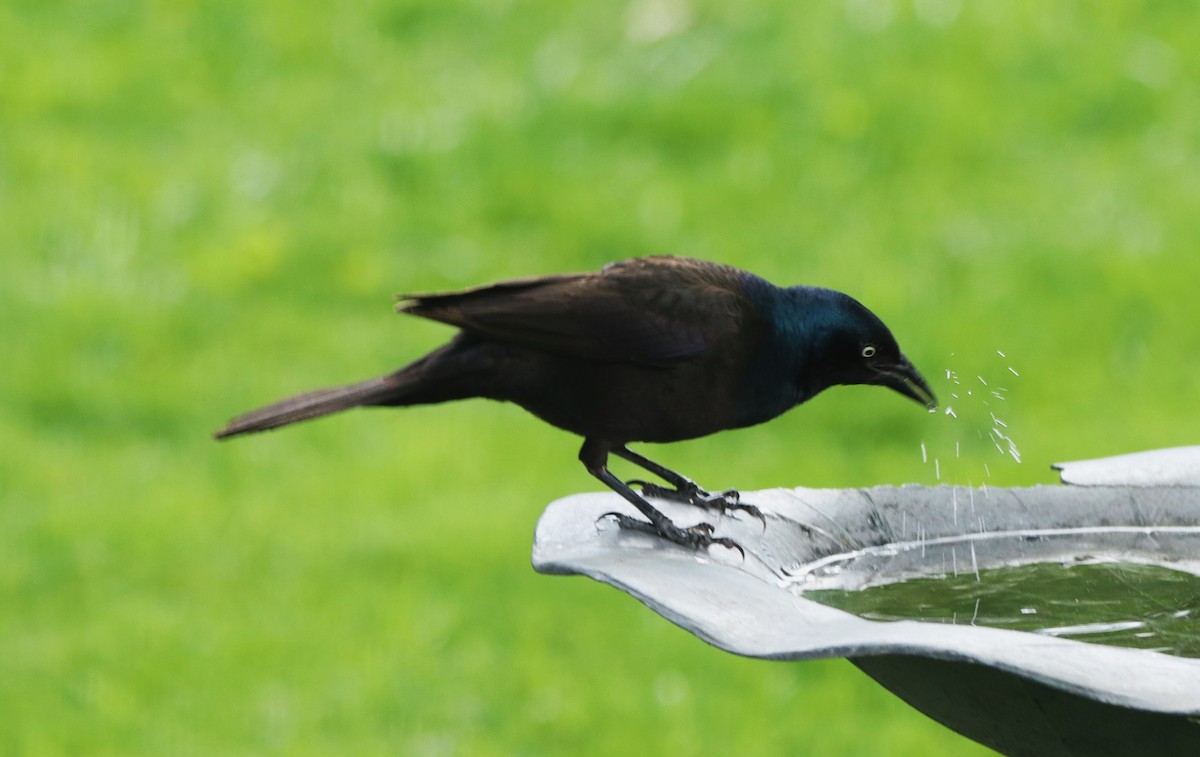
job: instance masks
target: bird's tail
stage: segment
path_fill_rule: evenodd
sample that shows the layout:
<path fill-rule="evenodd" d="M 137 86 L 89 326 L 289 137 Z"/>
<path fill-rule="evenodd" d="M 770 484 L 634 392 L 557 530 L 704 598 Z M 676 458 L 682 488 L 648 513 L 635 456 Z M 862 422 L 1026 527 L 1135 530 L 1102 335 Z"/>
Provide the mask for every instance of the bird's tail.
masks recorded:
<path fill-rule="evenodd" d="M 233 419 L 213 436 L 218 439 L 271 429 L 339 412 L 361 406 L 400 406 L 436 403 L 479 396 L 490 396 L 491 372 L 495 360 L 486 346 L 482 347 L 461 336 L 393 373 L 349 385 L 316 390 L 291 397 Z"/>
<path fill-rule="evenodd" d="M 267 430 L 365 405 L 399 404 L 409 382 L 404 380 L 403 374 L 393 374 L 348 385 L 316 390 L 291 397 L 233 419 L 225 427 L 214 434 L 214 438 L 222 439 L 243 434 Z"/>

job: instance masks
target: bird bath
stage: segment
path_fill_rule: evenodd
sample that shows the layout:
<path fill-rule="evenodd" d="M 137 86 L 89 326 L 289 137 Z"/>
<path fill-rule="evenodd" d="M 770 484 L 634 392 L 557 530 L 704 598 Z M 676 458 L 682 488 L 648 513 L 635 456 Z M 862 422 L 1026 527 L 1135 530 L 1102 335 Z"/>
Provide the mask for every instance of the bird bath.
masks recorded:
<path fill-rule="evenodd" d="M 629 593 L 669 620 L 723 650 L 746 656 L 781 660 L 844 657 L 920 711 L 968 737 L 1007 754 L 1075 755 L 1192 753 L 1200 740 L 1200 446 L 1058 465 L 1066 486 L 986 488 L 904 486 L 841 490 L 779 489 L 742 494 L 765 514 L 766 525 L 743 514 L 716 518 L 717 535 L 737 540 L 747 554 L 716 547 L 699 553 L 605 523 L 604 513 L 631 510 L 614 494 L 575 495 L 551 504 L 537 524 L 532 563 L 540 573 L 586 575 Z M 667 515 L 685 526 L 708 515 L 685 505 L 657 501 Z"/>

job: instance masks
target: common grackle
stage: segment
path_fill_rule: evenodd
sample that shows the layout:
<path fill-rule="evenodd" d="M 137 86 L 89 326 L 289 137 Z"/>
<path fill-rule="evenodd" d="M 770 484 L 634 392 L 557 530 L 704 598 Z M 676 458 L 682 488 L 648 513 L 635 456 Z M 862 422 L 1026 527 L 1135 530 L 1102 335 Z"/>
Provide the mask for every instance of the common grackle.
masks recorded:
<path fill-rule="evenodd" d="M 753 274 L 721 264 L 662 255 L 609 264 L 598 272 L 518 279 L 452 293 L 402 296 L 396 310 L 457 326 L 461 331 L 447 344 L 391 374 L 358 383 L 301 394 L 234 419 L 214 436 L 219 439 L 269 429 L 359 406 L 406 406 L 477 397 L 514 402 L 548 423 L 584 437 L 579 457 L 589 472 L 635 506 L 650 522 L 613 513 L 621 527 L 654 533 L 680 545 L 740 547 L 728 539 L 715 537 L 708 523 L 681 529 L 647 501 L 646 496 L 668 496 L 712 509 L 741 509 L 760 515 L 754 506 L 739 504 L 737 491 L 709 494 L 687 478 L 628 449 L 629 442 L 670 442 L 763 423 L 835 384 L 884 385 L 933 409 L 937 403 L 927 383 L 901 352 L 887 326 L 854 298 L 833 290 L 802 286 L 780 288 Z M 663 479 L 670 487 L 617 479 L 606 466 L 610 452 Z"/>

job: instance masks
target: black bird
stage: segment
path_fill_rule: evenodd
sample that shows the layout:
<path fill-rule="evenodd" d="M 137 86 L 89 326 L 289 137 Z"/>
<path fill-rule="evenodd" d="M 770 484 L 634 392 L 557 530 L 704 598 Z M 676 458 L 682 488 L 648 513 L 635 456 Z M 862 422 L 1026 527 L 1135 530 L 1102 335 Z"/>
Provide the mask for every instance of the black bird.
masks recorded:
<path fill-rule="evenodd" d="M 698 547 L 719 544 L 741 550 L 731 540 L 715 537 L 707 522 L 681 529 L 646 500 L 645 495 L 668 496 L 708 508 L 758 510 L 738 503 L 736 491 L 710 495 L 690 480 L 628 449 L 630 442 L 672 442 L 766 422 L 833 385 L 870 384 L 888 387 L 933 409 L 937 403 L 927 383 L 902 353 L 886 325 L 858 301 L 834 290 L 802 286 L 780 288 L 753 274 L 725 265 L 671 255 L 611 263 L 598 272 L 518 279 L 452 293 L 402 296 L 396 310 L 457 326 L 461 330 L 450 342 L 395 372 L 355 384 L 301 394 L 237 418 L 215 434 L 216 439 L 270 429 L 360 406 L 408 406 L 477 397 L 514 402 L 548 423 L 584 437 L 579 457 L 589 472 L 635 506 L 650 522 L 614 513 L 621 527 L 656 533 L 673 542 Z M 617 479 L 606 466 L 610 452 L 665 480 L 671 488 Z"/>

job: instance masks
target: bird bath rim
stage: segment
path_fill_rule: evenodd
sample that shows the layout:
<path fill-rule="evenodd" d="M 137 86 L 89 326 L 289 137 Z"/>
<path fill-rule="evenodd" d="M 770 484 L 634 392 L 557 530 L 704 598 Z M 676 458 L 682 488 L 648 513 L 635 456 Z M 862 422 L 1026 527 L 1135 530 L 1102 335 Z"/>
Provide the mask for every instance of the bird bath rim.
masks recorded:
<path fill-rule="evenodd" d="M 985 665 L 1099 703 L 1149 712 L 1200 717 L 1200 661 L 1141 649 L 1107 646 L 1007 629 L 910 621 L 875 622 L 814 602 L 788 589 L 785 568 L 836 555 L 848 545 L 857 548 L 877 546 L 906 527 L 919 507 L 926 534 L 949 532 L 961 515 L 948 505 L 963 488 L 908 486 L 842 490 L 769 490 L 743 494 L 767 514 L 769 526 L 764 530 L 756 519 L 719 518 L 716 529 L 748 548 L 745 561 L 736 552 L 715 548 L 699 554 L 640 534 L 596 527 L 602 515 L 623 505 L 611 494 L 576 495 L 551 504 L 537 526 L 533 556 L 534 569 L 545 573 L 586 575 L 628 592 L 660 614 L 717 647 L 736 654 L 778 660 L 905 655 Z M 1026 531 L 1067 529 L 1099 518 L 1133 535 L 1152 533 L 1170 553 L 1194 560 L 1200 553 L 1171 540 L 1178 536 L 1192 540 L 1200 529 L 1200 488 L 1177 470 L 1161 487 L 1144 471 L 1183 467 L 1200 472 L 1200 446 L 1116 461 L 1114 466 L 1129 465 L 1138 485 L 1039 486 L 1017 489 L 990 488 L 984 508 L 976 501 L 976 519 L 984 509 L 984 521 L 962 519 L 980 530 Z M 672 518 L 699 520 L 702 516 L 692 507 L 663 503 Z M 1080 464 L 1063 464 L 1066 479 Z"/>

